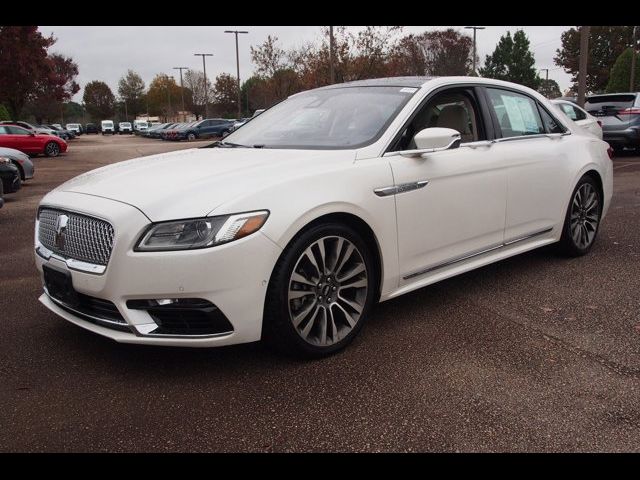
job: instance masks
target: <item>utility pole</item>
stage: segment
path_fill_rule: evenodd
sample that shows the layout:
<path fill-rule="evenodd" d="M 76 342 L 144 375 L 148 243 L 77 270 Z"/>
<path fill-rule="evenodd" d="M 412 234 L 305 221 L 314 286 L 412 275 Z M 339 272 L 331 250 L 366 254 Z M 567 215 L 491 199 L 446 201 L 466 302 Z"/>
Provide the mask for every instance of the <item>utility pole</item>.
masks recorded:
<path fill-rule="evenodd" d="M 241 98 L 240 85 L 239 62 L 238 38 L 238 34 L 247 34 L 250 32 L 246 31 L 231 30 L 227 30 L 223 33 L 231 33 L 235 34 L 236 51 L 237 69 L 237 93 L 238 115 L 238 119 L 242 118 Z"/>
<path fill-rule="evenodd" d="M 125 108 L 125 121 L 129 122 L 128 121 L 128 115 L 127 104 L 126 99 L 123 99 Z"/>
<path fill-rule="evenodd" d="M 334 84 L 335 82 L 334 56 L 334 45 L 333 26 L 329 26 L 329 52 L 330 74 L 330 84 Z"/>
<path fill-rule="evenodd" d="M 473 74 L 476 75 L 476 31 L 479 30 L 484 30 L 485 28 L 486 27 L 474 26 L 466 26 L 463 28 L 468 29 L 473 29 Z"/>
<path fill-rule="evenodd" d="M 207 85 L 206 68 L 205 57 L 209 56 L 213 56 L 213 54 L 203 53 L 201 54 L 197 53 L 193 55 L 196 56 L 202 56 L 203 63 L 204 81 L 204 89 L 205 111 L 205 118 L 209 117 L 208 116 L 208 100 Z"/>
<path fill-rule="evenodd" d="M 540 69 L 540 71 L 545 71 L 546 73 L 546 81 L 548 81 L 548 79 L 549 69 L 547 68 L 543 69 Z"/>
<path fill-rule="evenodd" d="M 589 26 L 580 26 L 580 42 L 579 63 L 578 86 L 578 104 L 580 107 L 584 107 L 586 91 L 586 81 L 588 57 L 588 44 L 590 28 Z"/>
<path fill-rule="evenodd" d="M 182 70 L 188 70 L 188 67 L 173 67 L 173 69 L 178 69 L 180 72 L 180 80 L 181 94 L 182 106 L 183 118 L 183 122 L 186 122 L 186 116 L 184 98 L 184 94 L 183 79 Z"/>
<path fill-rule="evenodd" d="M 637 45 L 637 26 L 634 26 L 632 40 L 632 59 L 631 63 L 630 84 L 629 91 L 632 92 L 635 90 L 635 69 L 636 65 Z"/>

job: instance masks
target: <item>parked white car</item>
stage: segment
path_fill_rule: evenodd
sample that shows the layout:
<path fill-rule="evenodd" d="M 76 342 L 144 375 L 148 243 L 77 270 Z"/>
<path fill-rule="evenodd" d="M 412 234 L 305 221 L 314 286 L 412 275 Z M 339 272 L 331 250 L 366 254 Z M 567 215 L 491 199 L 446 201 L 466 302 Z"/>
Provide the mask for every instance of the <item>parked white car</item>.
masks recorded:
<path fill-rule="evenodd" d="M 561 112 L 578 125 L 602 140 L 603 138 L 603 131 L 601 123 L 599 120 L 574 103 L 569 101 L 556 99 L 551 101 L 551 102 L 558 107 Z"/>
<path fill-rule="evenodd" d="M 130 122 L 119 122 L 119 124 L 118 133 L 121 135 L 126 133 L 129 134 L 133 134 L 132 125 Z"/>
<path fill-rule="evenodd" d="M 82 133 L 82 129 L 80 124 L 76 123 L 69 123 L 67 124 L 66 125 L 66 130 L 72 131 L 76 133 L 76 135 L 80 135 Z"/>
<path fill-rule="evenodd" d="M 141 132 L 142 132 L 146 131 L 149 127 L 149 125 L 147 121 L 138 120 L 134 120 L 134 131 Z"/>
<path fill-rule="evenodd" d="M 584 255 L 591 249 L 612 197 L 612 164 L 608 145 L 560 116 L 550 102 L 531 89 L 511 83 L 474 77 L 408 77 L 359 81 L 302 92 L 273 107 L 210 148 L 191 149 L 144 157 L 106 166 L 71 179 L 45 196 L 38 209 L 35 243 L 37 268 L 42 274 L 45 292 L 39 299 L 50 310 L 77 325 L 120 342 L 160 345 L 209 347 L 265 340 L 287 352 L 308 356 L 324 356 L 345 347 L 364 325 L 374 305 L 439 281 L 554 242 L 568 255 Z"/>
<path fill-rule="evenodd" d="M 101 131 L 102 135 L 109 134 L 113 135 L 115 133 L 114 122 L 111 120 L 104 120 L 102 121 L 101 122 Z"/>

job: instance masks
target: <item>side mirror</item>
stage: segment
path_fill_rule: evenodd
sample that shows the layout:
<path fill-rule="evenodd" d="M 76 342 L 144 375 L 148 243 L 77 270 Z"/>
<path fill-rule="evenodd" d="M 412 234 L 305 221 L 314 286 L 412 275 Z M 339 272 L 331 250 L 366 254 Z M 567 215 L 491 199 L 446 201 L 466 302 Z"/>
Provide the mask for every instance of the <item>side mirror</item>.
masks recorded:
<path fill-rule="evenodd" d="M 226 137 L 231 133 L 228 131 L 224 131 L 222 134 L 222 138 Z"/>
<path fill-rule="evenodd" d="M 437 151 L 446 150 L 450 148 L 457 148 L 459 145 L 461 140 L 461 136 L 459 132 L 453 129 L 434 127 L 424 129 L 417 133 L 414 138 L 415 143 L 418 150 L 430 150 Z"/>
<path fill-rule="evenodd" d="M 443 151 L 450 149 L 458 148 L 461 142 L 461 134 L 456 130 L 448 128 L 433 127 L 421 130 L 413 137 L 416 145 L 416 149 L 401 151 L 389 152 L 384 156 L 392 156 L 399 155 L 411 157 L 420 157 L 422 154 Z"/>
<path fill-rule="evenodd" d="M 35 132 L 29 132 L 29 136 L 35 137 L 34 136 L 36 135 Z"/>

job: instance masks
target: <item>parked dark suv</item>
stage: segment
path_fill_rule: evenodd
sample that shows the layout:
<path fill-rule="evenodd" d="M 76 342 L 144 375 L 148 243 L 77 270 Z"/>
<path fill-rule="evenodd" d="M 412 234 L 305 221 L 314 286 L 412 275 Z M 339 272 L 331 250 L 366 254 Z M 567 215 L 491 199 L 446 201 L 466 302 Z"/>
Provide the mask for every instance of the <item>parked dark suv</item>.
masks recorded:
<path fill-rule="evenodd" d="M 640 93 L 623 93 L 594 95 L 587 97 L 584 108 L 601 122 L 603 131 L 603 139 L 619 154 L 625 147 L 639 149 L 640 145 Z"/>
<path fill-rule="evenodd" d="M 92 123 L 87 123 L 85 127 L 85 133 L 88 134 L 93 133 L 97 134 L 101 132 L 100 131 L 97 125 Z"/>
<path fill-rule="evenodd" d="M 176 130 L 176 132 L 174 136 L 169 139 L 173 140 L 193 140 L 214 137 L 222 137 L 225 133 L 229 133 L 236 120 L 220 119 L 205 119 L 194 123 L 185 128 Z"/>

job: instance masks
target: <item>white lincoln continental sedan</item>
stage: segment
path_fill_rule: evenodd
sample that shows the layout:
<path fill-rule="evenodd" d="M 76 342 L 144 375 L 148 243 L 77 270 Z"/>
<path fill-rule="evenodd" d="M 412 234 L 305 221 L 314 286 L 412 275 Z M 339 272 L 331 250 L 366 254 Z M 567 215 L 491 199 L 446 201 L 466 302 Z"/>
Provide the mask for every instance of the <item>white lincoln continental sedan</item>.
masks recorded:
<path fill-rule="evenodd" d="M 507 82 L 471 77 L 398 77 L 339 84 L 295 94 L 243 125 L 223 140 L 209 146 L 145 157 L 109 165 L 76 177 L 47 194 L 38 208 L 35 237 L 35 259 L 45 287 L 40 301 L 53 312 L 79 326 L 120 342 L 176 346 L 209 347 L 263 340 L 288 353 L 310 357 L 324 356 L 345 347 L 363 327 L 375 304 L 453 276 L 552 243 L 568 255 L 577 256 L 589 253 L 612 198 L 612 165 L 608 145 L 558 114 L 552 104 L 533 90 Z"/>

